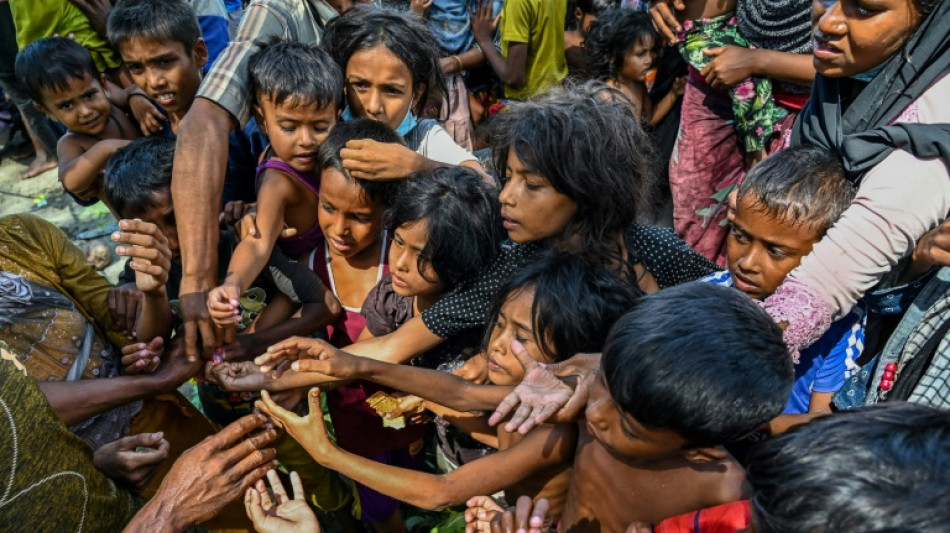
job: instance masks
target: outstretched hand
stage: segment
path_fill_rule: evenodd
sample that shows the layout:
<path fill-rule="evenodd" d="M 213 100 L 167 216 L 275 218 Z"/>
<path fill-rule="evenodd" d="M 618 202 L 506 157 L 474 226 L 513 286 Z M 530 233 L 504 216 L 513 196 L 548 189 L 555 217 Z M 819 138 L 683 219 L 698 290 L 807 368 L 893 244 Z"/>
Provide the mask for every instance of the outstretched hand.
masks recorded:
<path fill-rule="evenodd" d="M 275 371 L 275 377 L 280 377 L 280 368 L 287 362 L 291 362 L 290 369 L 299 372 L 312 372 L 321 373 L 336 379 L 349 379 L 355 376 L 360 359 L 352 355 L 342 351 L 323 340 L 295 336 L 270 346 L 264 354 L 254 359 L 255 363 L 261 366 L 262 372 L 268 372 Z"/>
<path fill-rule="evenodd" d="M 500 22 L 501 14 L 493 17 L 493 2 L 490 0 L 480 0 L 477 4 L 475 11 L 469 9 L 472 32 L 476 40 L 479 44 L 491 41 Z"/>
<path fill-rule="evenodd" d="M 101 446 L 94 452 L 93 461 L 96 468 L 104 473 L 109 477 L 127 486 L 136 493 L 143 490 L 158 468 L 167 459 L 169 450 L 169 442 L 163 438 L 162 432 L 131 435 Z"/>
<path fill-rule="evenodd" d="M 556 414 L 562 419 L 571 420 L 577 417 L 586 404 L 594 371 L 599 361 L 599 354 L 580 354 L 562 363 L 550 365 L 541 364 L 533 359 L 519 342 L 513 341 L 510 347 L 525 371 L 525 378 L 499 405 L 489 419 L 489 424 L 496 425 L 511 413 L 511 418 L 503 428 L 509 432 L 517 431 L 523 435 L 536 426 L 543 423 Z M 577 376 L 576 388 L 573 389 L 559 378 Z"/>
<path fill-rule="evenodd" d="M 117 247 L 115 252 L 119 255 L 132 258 L 129 265 L 136 273 L 136 287 L 144 294 L 159 292 L 164 293 L 171 265 L 171 259 L 172 255 L 165 237 L 155 224 L 143 221 L 139 219 L 129 220 L 125 219 L 119 221 L 120 231 L 114 232 L 111 237 L 113 241 L 124 244 Z"/>
<path fill-rule="evenodd" d="M 308 392 L 308 400 L 309 410 L 307 416 L 301 416 L 278 405 L 267 391 L 262 391 L 260 400 L 255 403 L 255 407 L 262 413 L 268 416 L 275 425 L 282 428 L 302 446 L 314 459 L 320 462 L 330 454 L 335 448 L 329 438 L 320 404 L 320 391 L 317 387 Z"/>
<path fill-rule="evenodd" d="M 548 499 L 542 498 L 535 504 L 529 496 L 522 496 L 518 498 L 515 508 L 504 509 L 488 496 L 477 496 L 466 501 L 468 507 L 465 512 L 466 528 L 466 533 L 542 533 L 550 524 L 547 516 L 550 506 Z"/>
<path fill-rule="evenodd" d="M 121 363 L 124 369 L 126 375 L 149 374 L 153 373 L 159 366 L 164 349 L 164 339 L 161 337 L 157 337 L 146 343 L 133 343 L 121 348 Z"/>
<path fill-rule="evenodd" d="M 308 505 L 300 477 L 295 471 L 290 474 L 292 492 L 289 497 L 274 469 L 268 471 L 266 476 L 274 495 L 273 501 L 264 480 L 259 480 L 254 488 L 248 489 L 245 494 L 245 507 L 249 518 L 253 521 L 256 531 L 260 533 L 320 533 L 320 527 L 315 514 Z"/>

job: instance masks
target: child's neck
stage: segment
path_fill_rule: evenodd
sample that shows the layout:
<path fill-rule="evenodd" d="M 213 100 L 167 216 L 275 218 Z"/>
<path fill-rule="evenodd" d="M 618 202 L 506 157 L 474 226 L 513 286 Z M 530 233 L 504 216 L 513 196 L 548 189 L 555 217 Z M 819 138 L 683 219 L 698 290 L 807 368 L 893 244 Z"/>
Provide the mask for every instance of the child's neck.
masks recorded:
<path fill-rule="evenodd" d="M 609 84 L 619 89 L 625 94 L 636 102 L 638 106 L 642 107 L 642 103 L 646 97 L 648 97 L 646 85 L 643 81 L 639 81 L 625 78 L 621 76 L 619 76 L 612 80 L 611 79 Z"/>
<path fill-rule="evenodd" d="M 360 270 L 364 270 L 380 266 L 381 248 L 383 244 L 382 235 L 371 244 L 357 253 L 349 257 L 345 257 L 331 253 L 329 254 L 331 266 L 334 264 L 339 265 L 341 261 L 346 264 L 347 267 Z"/>
<path fill-rule="evenodd" d="M 427 309 L 433 306 L 443 296 L 442 292 L 426 295 L 418 295 L 413 298 L 413 316 L 417 316 Z"/>

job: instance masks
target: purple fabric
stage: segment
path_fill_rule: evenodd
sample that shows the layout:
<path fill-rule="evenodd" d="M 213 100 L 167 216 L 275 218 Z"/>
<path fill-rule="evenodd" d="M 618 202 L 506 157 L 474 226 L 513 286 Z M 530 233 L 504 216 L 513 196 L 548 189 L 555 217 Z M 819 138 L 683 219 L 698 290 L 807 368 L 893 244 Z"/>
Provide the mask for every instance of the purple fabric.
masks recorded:
<path fill-rule="evenodd" d="M 365 522 L 383 522 L 389 519 L 399 509 L 400 501 L 380 493 L 357 482 L 354 482 L 359 500 L 361 510 L 360 519 Z M 367 458 L 380 463 L 415 470 L 422 470 L 424 466 L 424 455 L 422 446 L 418 446 L 417 453 L 413 454 L 408 448 L 404 448 L 365 456 Z"/>
<path fill-rule="evenodd" d="M 290 237 L 278 237 L 277 244 L 285 255 L 295 259 L 308 253 L 314 249 L 322 242 L 323 234 L 319 224 L 315 223 L 307 232 Z M 299 172 L 287 163 L 276 159 L 266 159 L 259 164 L 255 180 L 255 190 L 259 193 L 262 175 L 266 169 L 274 169 L 284 173 L 301 183 L 315 194 L 319 196 L 319 178 L 316 174 Z"/>

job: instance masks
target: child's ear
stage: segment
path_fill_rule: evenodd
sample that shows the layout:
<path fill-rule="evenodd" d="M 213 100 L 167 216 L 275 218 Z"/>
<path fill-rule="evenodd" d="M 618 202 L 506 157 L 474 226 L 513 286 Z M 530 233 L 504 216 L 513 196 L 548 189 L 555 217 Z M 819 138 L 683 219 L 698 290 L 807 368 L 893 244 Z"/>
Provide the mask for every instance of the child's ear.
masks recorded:
<path fill-rule="evenodd" d="M 266 124 L 260 106 L 255 104 L 252 108 L 252 113 L 254 117 L 258 127 L 266 136 L 267 133 L 266 128 Z"/>
<path fill-rule="evenodd" d="M 193 58 L 199 68 L 203 68 L 207 63 L 209 56 L 208 48 L 203 38 L 199 37 L 192 49 Z"/>
<path fill-rule="evenodd" d="M 109 87 L 110 85 L 109 78 L 103 73 L 100 78 L 101 87 L 107 99 L 111 98 Z"/>
<path fill-rule="evenodd" d="M 45 115 L 51 120 L 58 122 L 54 115 L 42 104 L 35 101 L 33 101 L 34 107 Z"/>
<path fill-rule="evenodd" d="M 583 19 L 584 14 L 580 7 L 575 7 L 574 12 L 574 17 L 579 20 Z"/>
<path fill-rule="evenodd" d="M 723 460 L 729 458 L 729 454 L 723 447 L 700 447 L 698 448 L 690 448 L 684 452 L 684 457 L 689 461 L 695 463 L 709 463 Z"/>

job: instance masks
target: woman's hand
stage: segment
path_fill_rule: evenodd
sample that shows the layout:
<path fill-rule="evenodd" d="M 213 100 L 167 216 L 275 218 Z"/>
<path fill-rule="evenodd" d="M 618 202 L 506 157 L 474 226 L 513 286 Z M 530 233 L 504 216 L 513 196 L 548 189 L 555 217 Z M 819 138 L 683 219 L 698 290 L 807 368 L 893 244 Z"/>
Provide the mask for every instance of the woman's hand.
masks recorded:
<path fill-rule="evenodd" d="M 714 58 L 700 72 L 708 84 L 715 89 L 728 89 L 734 87 L 744 80 L 756 75 L 758 70 L 757 61 L 757 50 L 749 48 L 731 45 L 723 47 L 717 47 L 703 50 L 704 55 Z"/>
<path fill-rule="evenodd" d="M 248 517 L 253 521 L 256 531 L 260 533 L 320 533 L 320 527 L 315 514 L 309 507 L 300 477 L 295 471 L 290 474 L 292 493 L 288 496 L 275 470 L 268 471 L 266 476 L 274 495 L 273 502 L 263 480 L 258 481 L 255 488 L 246 490 L 244 502 Z"/>
<path fill-rule="evenodd" d="M 261 399 L 255 402 L 255 407 L 262 413 L 270 417 L 274 424 L 286 431 L 316 460 L 320 462 L 335 449 L 328 436 L 320 403 L 320 389 L 312 388 L 308 395 L 309 410 L 307 415 L 302 417 L 278 405 L 267 391 L 261 391 Z"/>
<path fill-rule="evenodd" d="M 346 147 L 340 151 L 343 166 L 347 169 L 354 178 L 382 181 L 400 179 L 426 168 L 426 159 L 411 149 L 396 143 L 383 143 L 368 139 L 347 141 Z"/>
<path fill-rule="evenodd" d="M 295 336 L 268 347 L 265 353 L 255 358 L 254 362 L 261 366 L 262 372 L 270 372 L 285 362 L 291 362 L 303 359 L 316 359 L 341 360 L 340 372 L 346 372 L 349 367 L 345 366 L 349 359 L 355 357 L 340 350 L 323 340 Z M 308 371 L 302 367 L 300 371 Z"/>
<path fill-rule="evenodd" d="M 164 350 L 164 339 L 161 337 L 157 337 L 146 343 L 135 343 L 127 345 L 121 349 L 121 363 L 124 368 L 125 375 L 149 374 L 153 373 L 158 367 L 161 361 L 161 357 Z"/>
<path fill-rule="evenodd" d="M 114 232 L 111 237 L 113 241 L 130 245 L 132 246 L 118 246 L 115 252 L 119 255 L 132 258 L 130 266 L 136 273 L 136 287 L 144 294 L 164 294 L 170 268 L 172 255 L 165 237 L 155 224 L 136 219 L 135 220 L 119 220 L 120 231 Z"/>
<path fill-rule="evenodd" d="M 134 492 L 141 492 L 153 476 L 157 468 L 167 459 L 169 450 L 169 442 L 163 438 L 163 432 L 139 434 L 128 436 L 104 445 L 95 451 L 93 461 L 96 468 L 104 473 L 109 477 L 127 486 Z"/>

